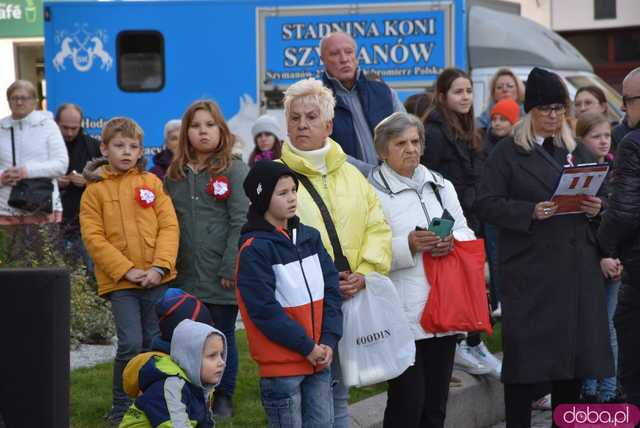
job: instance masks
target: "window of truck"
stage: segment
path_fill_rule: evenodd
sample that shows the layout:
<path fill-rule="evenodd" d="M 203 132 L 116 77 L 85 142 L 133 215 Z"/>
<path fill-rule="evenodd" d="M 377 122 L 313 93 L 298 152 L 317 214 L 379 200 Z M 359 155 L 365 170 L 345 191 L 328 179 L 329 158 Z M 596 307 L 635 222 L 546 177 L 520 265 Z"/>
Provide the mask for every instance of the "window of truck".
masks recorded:
<path fill-rule="evenodd" d="M 163 88 L 165 81 L 164 52 L 164 42 L 162 34 L 157 31 L 124 31 L 117 34 L 117 60 L 118 65 L 117 76 L 119 88 L 126 92 L 146 92 L 159 91 Z"/>

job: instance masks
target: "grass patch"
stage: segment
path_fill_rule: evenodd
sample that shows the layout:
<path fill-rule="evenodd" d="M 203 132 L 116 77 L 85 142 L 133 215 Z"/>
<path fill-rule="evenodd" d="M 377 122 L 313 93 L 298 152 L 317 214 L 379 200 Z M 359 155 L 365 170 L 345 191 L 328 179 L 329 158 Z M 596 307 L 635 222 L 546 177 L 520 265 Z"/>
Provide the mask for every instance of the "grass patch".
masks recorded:
<path fill-rule="evenodd" d="M 70 400 L 71 428 L 109 428 L 103 417 L 110 408 L 111 402 L 112 365 L 108 363 L 91 368 L 75 370 L 71 372 Z M 249 355 L 245 330 L 238 330 L 236 334 L 239 356 L 239 370 L 234 402 L 235 417 L 231 421 L 215 423 L 217 428 L 243 427 L 266 427 L 266 418 L 260 400 L 258 368 Z M 362 388 L 351 388 L 350 403 L 356 402 L 386 390 L 386 383 Z"/>
<path fill-rule="evenodd" d="M 489 337 L 486 333 L 482 335 L 483 340 L 490 352 L 495 353 L 502 352 L 502 326 L 500 321 L 493 326 L 493 335 Z"/>

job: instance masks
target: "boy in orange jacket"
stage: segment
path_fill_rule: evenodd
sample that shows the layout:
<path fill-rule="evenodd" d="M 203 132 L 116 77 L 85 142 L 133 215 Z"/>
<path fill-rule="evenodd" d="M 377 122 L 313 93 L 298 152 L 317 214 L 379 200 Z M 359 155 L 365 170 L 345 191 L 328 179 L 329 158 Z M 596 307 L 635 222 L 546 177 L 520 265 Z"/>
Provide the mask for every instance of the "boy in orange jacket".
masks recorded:
<path fill-rule="evenodd" d="M 113 393 L 112 408 L 105 418 L 113 424 L 119 424 L 130 403 L 122 385 L 122 372 L 128 360 L 149 347 L 153 338 L 159 334 L 158 321 L 154 308 L 154 303 L 162 297 L 166 288 L 165 284 L 176 277 L 175 263 L 178 249 L 179 231 L 177 219 L 171 200 L 164 192 L 162 183 L 154 174 L 144 171 L 143 132 L 136 122 L 129 118 L 115 117 L 103 127 L 100 150 L 104 157 L 89 163 L 83 172 L 88 184 L 81 200 L 80 213 L 81 232 L 84 243 L 95 264 L 99 295 L 110 300 L 117 330 L 118 344 L 113 373 Z"/>

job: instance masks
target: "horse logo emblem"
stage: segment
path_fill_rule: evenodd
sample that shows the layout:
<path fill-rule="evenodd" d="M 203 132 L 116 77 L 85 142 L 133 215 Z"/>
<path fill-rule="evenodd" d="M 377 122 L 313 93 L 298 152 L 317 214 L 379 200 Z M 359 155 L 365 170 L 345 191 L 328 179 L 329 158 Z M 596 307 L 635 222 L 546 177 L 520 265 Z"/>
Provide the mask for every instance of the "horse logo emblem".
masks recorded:
<path fill-rule="evenodd" d="M 87 72 L 93 67 L 96 57 L 100 62 L 100 69 L 107 71 L 111 69 L 113 62 L 111 55 L 103 48 L 107 40 L 107 33 L 103 30 L 99 30 L 92 32 L 88 30 L 88 24 L 76 24 L 74 33 L 66 30 L 58 31 L 54 38 L 55 42 L 60 48 L 52 60 L 53 65 L 56 71 L 66 70 L 65 63 L 69 58 L 75 69 L 81 72 Z"/>

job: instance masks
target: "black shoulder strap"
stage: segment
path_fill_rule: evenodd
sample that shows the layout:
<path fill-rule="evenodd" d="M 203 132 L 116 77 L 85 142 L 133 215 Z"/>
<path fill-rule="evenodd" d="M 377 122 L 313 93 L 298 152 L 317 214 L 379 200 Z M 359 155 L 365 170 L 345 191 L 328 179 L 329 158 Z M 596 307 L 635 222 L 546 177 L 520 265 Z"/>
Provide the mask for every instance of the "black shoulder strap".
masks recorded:
<path fill-rule="evenodd" d="M 434 193 L 436 198 L 443 209 L 442 219 L 443 218 L 445 218 L 450 220 L 454 220 L 453 216 L 450 214 L 448 210 L 444 207 L 441 196 L 439 192 L 438 187 L 434 182 L 430 182 L 431 187 Z M 433 176 L 435 181 L 435 175 L 434 177 L 433 172 L 429 171 L 432 173 L 432 178 Z"/>
<path fill-rule="evenodd" d="M 336 229 L 328 209 L 321 197 L 309 179 L 309 178 L 294 171 L 298 179 L 304 186 L 318 207 L 324 223 L 333 249 L 334 257 L 334 263 L 339 272 L 347 271 L 351 271 L 349 263 L 342 250 Z"/>
<path fill-rule="evenodd" d="M 12 163 L 15 168 L 16 165 L 15 149 L 14 132 L 14 128 L 12 127 L 10 127 L 11 138 L 12 152 Z"/>

